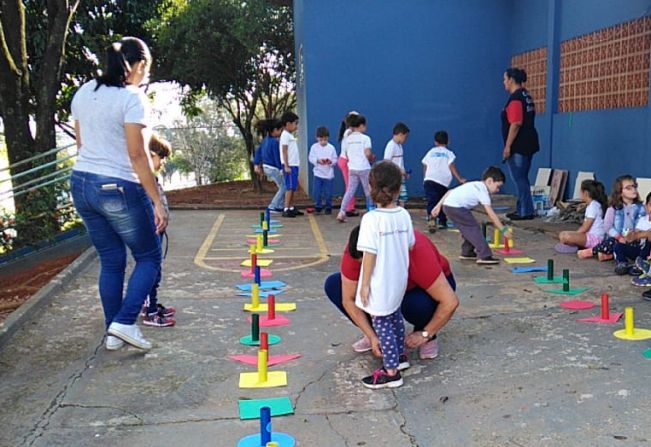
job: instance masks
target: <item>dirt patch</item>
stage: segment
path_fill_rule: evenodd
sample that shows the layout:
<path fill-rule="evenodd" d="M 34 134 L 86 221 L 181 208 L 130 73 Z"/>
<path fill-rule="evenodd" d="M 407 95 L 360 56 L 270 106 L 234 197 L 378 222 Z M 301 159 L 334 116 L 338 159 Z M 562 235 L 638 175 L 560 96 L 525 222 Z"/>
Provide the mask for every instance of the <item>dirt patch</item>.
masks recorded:
<path fill-rule="evenodd" d="M 274 183 L 263 181 L 263 193 L 255 192 L 250 180 L 211 184 L 166 192 L 170 205 L 176 208 L 190 207 L 195 208 L 209 207 L 220 208 L 261 208 L 269 203 L 277 190 Z M 312 202 L 301 188 L 297 192 L 297 204 L 301 206 L 309 206 Z"/>
<path fill-rule="evenodd" d="M 76 259 L 82 253 L 77 253 L 50 260 L 44 261 L 24 270 L 0 276 L 0 322 L 4 321 L 10 313 L 16 309 L 50 281 L 54 277 Z"/>

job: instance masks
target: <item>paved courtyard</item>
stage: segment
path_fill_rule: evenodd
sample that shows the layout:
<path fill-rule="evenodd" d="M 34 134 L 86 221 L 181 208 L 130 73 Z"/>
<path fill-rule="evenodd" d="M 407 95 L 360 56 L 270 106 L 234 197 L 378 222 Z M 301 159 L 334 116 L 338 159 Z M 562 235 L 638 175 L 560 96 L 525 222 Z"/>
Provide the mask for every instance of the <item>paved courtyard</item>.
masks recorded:
<path fill-rule="evenodd" d="M 651 445 L 651 401 L 648 393 L 651 361 L 641 354 L 651 343 L 622 341 L 613 337 L 612 332 L 623 327 L 577 323 L 575 319 L 599 313 L 599 307 L 585 311 L 568 311 L 558 306 L 565 298 L 547 293 L 531 280 L 535 273 L 513 274 L 507 264 L 483 268 L 457 259 L 460 244 L 458 232 L 438 232 L 431 237 L 451 262 L 457 281 L 461 307 L 440 335 L 441 354 L 437 359 L 422 361 L 412 352 L 412 367 L 405 372 L 405 386 L 394 390 L 372 391 L 360 386 L 360 379 L 380 363 L 369 354 L 354 354 L 349 345 L 358 338 L 358 331 L 332 307 L 322 291 L 326 275 L 338 270 L 341 252 L 355 219 L 342 226 L 331 216 L 308 216 L 285 222 L 277 252 L 272 255 L 274 278 L 290 285 L 277 300 L 297 302 L 297 311 L 286 314 L 292 325 L 269 330 L 282 337 L 282 343 L 271 347 L 272 354 L 299 353 L 301 358 L 270 370 L 287 370 L 288 387 L 252 390 L 238 388 L 239 373 L 254 369 L 225 359 L 226 355 L 256 352 L 237 341 L 250 330 L 242 306 L 247 299 L 235 296 L 235 285 L 242 282 L 239 263 L 247 257 L 245 237 L 259 218 L 256 211 L 172 211 L 169 252 L 164 267 L 161 301 L 178 309 L 176 328 L 144 328 L 143 332 L 156 346 L 146 355 L 132 348 L 110 353 L 102 346 L 103 320 L 96 287 L 98 264 L 96 260 L 31 321 L 24 325 L 0 351 L 0 446 L 235 446 L 240 438 L 259 430 L 258 420 L 240 421 L 237 400 L 289 396 L 296 414 L 273 419 L 273 429 L 294 435 L 298 446 L 638 446 Z M 598 302 L 602 291 L 610 294 L 612 311 L 634 306 L 636 325 L 651 328 L 651 304 L 640 300 L 641 291 L 630 284 L 628 277 L 615 277 L 612 264 L 552 253 L 553 239 L 544 232 L 515 228 L 516 245 L 543 266 L 552 257 L 558 270 L 569 267 L 573 287 L 591 287 L 578 298 Z M 415 227 L 425 231 L 424 210 L 413 210 Z"/>

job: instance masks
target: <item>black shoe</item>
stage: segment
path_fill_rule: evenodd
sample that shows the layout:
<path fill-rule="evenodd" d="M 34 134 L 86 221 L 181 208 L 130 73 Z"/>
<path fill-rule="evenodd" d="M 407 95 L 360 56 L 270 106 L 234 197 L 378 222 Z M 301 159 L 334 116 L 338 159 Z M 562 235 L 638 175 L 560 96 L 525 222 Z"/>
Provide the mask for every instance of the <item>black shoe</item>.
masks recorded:
<path fill-rule="evenodd" d="M 332 213 L 332 209 L 330 208 L 326 208 L 324 212 L 325 215 L 331 215 Z"/>
<path fill-rule="evenodd" d="M 368 376 L 362 379 L 362 382 L 365 387 L 372 389 L 395 388 L 403 385 L 403 380 L 399 371 L 393 376 L 389 375 L 384 368 L 376 370 L 371 376 Z"/>
<path fill-rule="evenodd" d="M 534 219 L 534 215 L 522 216 L 516 213 L 510 213 L 506 214 L 506 217 L 513 221 L 529 220 L 533 220 Z"/>
<path fill-rule="evenodd" d="M 359 216 L 359 212 L 357 211 L 346 211 L 346 217 L 355 217 Z"/>
<path fill-rule="evenodd" d="M 491 256 L 485 258 L 477 259 L 476 263 L 480 265 L 492 265 L 499 264 L 499 259 L 497 259 Z"/>
<path fill-rule="evenodd" d="M 459 257 L 459 259 L 464 260 L 476 260 L 477 258 L 477 254 L 474 252 L 466 254 L 462 253 Z"/>
<path fill-rule="evenodd" d="M 409 368 L 410 366 L 408 355 L 406 353 L 399 355 L 399 365 L 397 369 L 400 371 L 402 371 Z"/>
<path fill-rule="evenodd" d="M 305 214 L 297 208 L 292 208 L 290 211 L 296 216 L 301 216 Z"/>
<path fill-rule="evenodd" d="M 441 222 L 443 223 L 439 223 L 438 228 L 439 229 L 443 230 L 447 230 L 448 229 L 448 225 L 447 222 Z"/>
<path fill-rule="evenodd" d="M 647 301 L 651 301 L 651 290 L 646 290 L 642 295 L 643 300 Z"/>
<path fill-rule="evenodd" d="M 286 210 L 282 212 L 282 217 L 289 218 L 294 218 L 296 217 L 292 210 Z"/>
<path fill-rule="evenodd" d="M 322 212 L 322 208 L 315 208 L 315 209 L 314 213 L 318 215 L 320 215 Z"/>
<path fill-rule="evenodd" d="M 624 262 L 619 262 L 621 263 L 618 263 L 615 269 L 615 274 L 620 275 L 624 275 L 628 274 L 630 269 L 630 265 L 629 264 Z"/>
<path fill-rule="evenodd" d="M 643 274 L 645 272 L 636 266 L 634 265 L 628 269 L 628 275 L 637 277 Z"/>

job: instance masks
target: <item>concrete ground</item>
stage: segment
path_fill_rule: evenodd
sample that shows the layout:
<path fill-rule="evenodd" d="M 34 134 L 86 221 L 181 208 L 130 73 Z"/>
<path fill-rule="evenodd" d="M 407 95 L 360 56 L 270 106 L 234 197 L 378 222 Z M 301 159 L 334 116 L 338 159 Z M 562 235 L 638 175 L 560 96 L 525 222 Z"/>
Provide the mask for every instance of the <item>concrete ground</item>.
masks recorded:
<path fill-rule="evenodd" d="M 241 437 L 258 431 L 259 422 L 238 420 L 238 399 L 288 396 L 295 407 L 295 415 L 274 418 L 273 429 L 294 435 L 299 446 L 642 446 L 651 444 L 651 406 L 647 386 L 651 361 L 642 355 L 650 342 L 625 342 L 611 336 L 614 330 L 624 327 L 576 323 L 576 318 L 599 313 L 599 308 L 576 313 L 559 308 L 562 297 L 546 293 L 532 281 L 533 274 L 514 274 L 506 264 L 486 268 L 458 259 L 459 235 L 447 230 L 431 237 L 450 260 L 459 285 L 460 309 L 440 334 L 441 355 L 435 360 L 420 361 L 413 351 L 411 368 L 405 372 L 405 386 L 394 390 L 371 391 L 362 387 L 359 380 L 380 364 L 369 354 L 356 355 L 349 347 L 359 334 L 326 300 L 322 286 L 327 275 L 338 270 L 341 250 L 355 219 L 342 226 L 329 216 L 302 217 L 284 223 L 282 244 L 273 256 L 274 278 L 289 283 L 289 291 L 277 299 L 297 302 L 298 310 L 287 315 L 293 324 L 270 331 L 283 337 L 282 343 L 271 347 L 272 354 L 300 353 L 303 357 L 271 370 L 287 370 L 288 387 L 257 390 L 238 389 L 238 375 L 253 368 L 226 360 L 225 355 L 256 352 L 237 343 L 249 331 L 242 308 L 245 298 L 235 296 L 234 284 L 241 283 L 239 262 L 247 256 L 243 238 L 259 215 L 252 211 L 173 211 L 169 254 L 165 262 L 161 301 L 178 309 L 176 328 L 143 328 L 145 335 L 157 344 L 147 355 L 131 348 L 111 353 L 102 348 L 103 324 L 96 283 L 98 264 L 96 260 L 0 350 L 0 446 L 234 446 Z M 640 300 L 640 290 L 631 286 L 628 277 L 615 277 L 612 264 L 578 260 L 573 256 L 552 253 L 553 239 L 546 233 L 517 228 L 515 243 L 542 266 L 550 256 L 559 268 L 571 268 L 573 285 L 592 288 L 578 298 L 598 302 L 602 290 L 610 293 L 612 310 L 633 306 L 638 327 L 651 327 L 651 304 Z M 424 210 L 412 212 L 416 227 L 425 230 Z"/>

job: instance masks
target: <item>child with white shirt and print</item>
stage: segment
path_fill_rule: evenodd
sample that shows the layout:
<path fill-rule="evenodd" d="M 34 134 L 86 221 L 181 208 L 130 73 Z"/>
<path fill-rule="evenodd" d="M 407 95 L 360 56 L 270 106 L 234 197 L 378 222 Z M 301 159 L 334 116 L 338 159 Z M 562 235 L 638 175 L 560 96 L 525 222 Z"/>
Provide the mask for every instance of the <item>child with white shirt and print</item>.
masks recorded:
<path fill-rule="evenodd" d="M 584 221 L 577 231 L 563 231 L 559 233 L 559 244 L 554 248 L 558 251 L 563 252 L 567 247 L 592 248 L 596 246 L 602 241 L 605 234 L 605 230 L 603 217 L 607 206 L 607 198 L 603 184 L 595 180 L 583 180 L 580 187 L 582 201 L 587 204 Z"/>
<path fill-rule="evenodd" d="M 385 160 L 378 163 L 371 169 L 370 176 L 371 195 L 378 207 L 365 214 L 361 221 L 357 250 L 363 253 L 361 272 L 355 304 L 371 316 L 373 327 L 379 338 L 383 359 L 383 367 L 362 380 L 363 385 L 370 389 L 393 388 L 401 386 L 404 382 L 399 371 L 410 366 L 405 351 L 405 331 L 401 308 L 401 304 L 407 285 L 409 262 L 409 250 L 415 245 L 415 237 L 410 215 L 404 208 L 398 207 L 395 203 L 399 193 L 402 180 L 400 169 L 392 162 Z"/>
<path fill-rule="evenodd" d="M 342 142 L 342 156 L 348 157 L 349 183 L 341 203 L 341 207 L 336 219 L 342 223 L 346 221 L 346 211 L 350 202 L 354 200 L 357 188 L 361 183 L 366 199 L 367 210 L 372 203 L 370 192 L 369 179 L 369 175 L 371 168 L 370 162 L 374 160 L 375 158 L 372 152 L 372 145 L 370 137 L 364 134 L 367 128 L 367 122 L 365 117 L 360 114 L 348 116 L 347 121 L 351 128 L 351 132 Z"/>
<path fill-rule="evenodd" d="M 460 231 L 463 241 L 459 258 L 463 260 L 475 260 L 477 264 L 498 264 L 499 260 L 492 256 L 492 252 L 485 239 L 474 216 L 471 211 L 476 205 L 481 204 L 492 223 L 503 235 L 510 239 L 512 235 L 510 228 L 504 227 L 492 208 L 490 195 L 498 192 L 505 179 L 504 173 L 497 167 L 491 166 L 482 173 L 482 181 L 474 181 L 468 182 L 448 191 L 434 208 L 431 213 L 432 218 L 436 218 L 442 210 L 452 219 Z"/>
<path fill-rule="evenodd" d="M 432 210 L 440 200 L 447 192 L 453 176 L 457 179 L 460 184 L 466 183 L 466 179 L 461 177 L 455 165 L 456 155 L 447 147 L 449 142 L 448 133 L 443 130 L 435 132 L 435 143 L 434 147 L 430 149 L 422 159 L 424 182 L 424 188 L 427 199 L 427 211 L 429 232 L 432 233 L 436 232 L 437 227 L 436 223 L 437 219 L 429 217 Z M 438 216 L 439 225 L 443 229 L 447 229 L 447 216 L 442 210 Z"/>
<path fill-rule="evenodd" d="M 322 211 L 322 195 L 325 202 L 325 214 L 332 214 L 332 189 L 334 174 L 334 167 L 337 163 L 337 155 L 334 146 L 328 142 L 329 132 L 326 127 L 319 127 L 316 131 L 317 142 L 311 146 L 308 158 L 309 162 L 314 165 L 313 174 L 314 174 L 313 185 L 313 191 L 315 202 L 315 213 L 319 215 Z"/>
<path fill-rule="evenodd" d="M 410 130 L 407 125 L 399 121 L 393 128 L 393 136 L 387 143 L 384 153 L 384 160 L 392 161 L 395 164 L 400 168 L 402 176 L 402 183 L 398 201 L 398 206 L 403 206 L 407 198 L 406 179 L 408 176 L 404 166 L 404 158 L 403 145 L 407 140 Z"/>
<path fill-rule="evenodd" d="M 286 111 L 281 118 L 281 123 L 284 129 L 280 137 L 280 150 L 281 162 L 283 167 L 286 190 L 285 197 L 285 206 L 282 215 L 283 217 L 292 218 L 305 214 L 294 207 L 294 195 L 298 187 L 300 159 L 299 151 L 297 141 L 293 134 L 298 128 L 299 117 L 291 111 Z"/>

